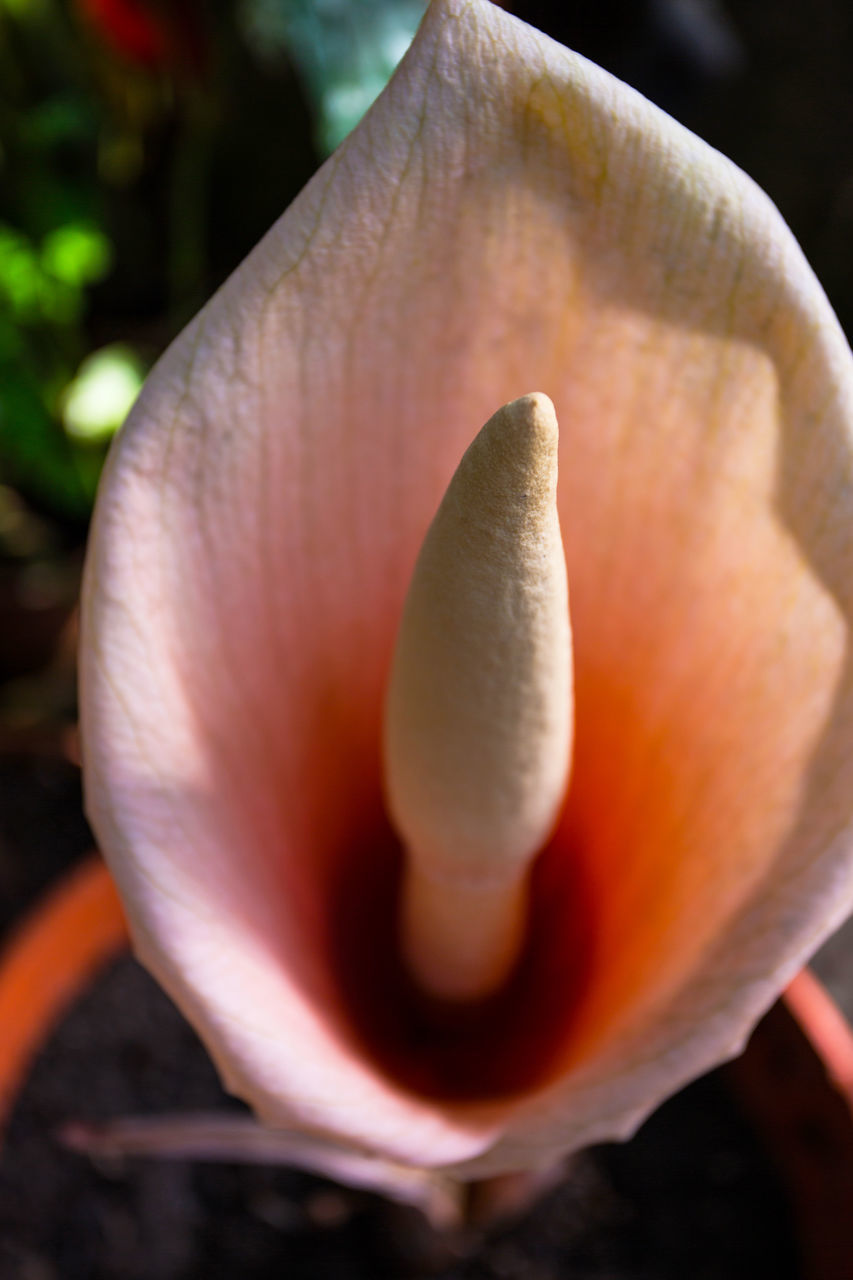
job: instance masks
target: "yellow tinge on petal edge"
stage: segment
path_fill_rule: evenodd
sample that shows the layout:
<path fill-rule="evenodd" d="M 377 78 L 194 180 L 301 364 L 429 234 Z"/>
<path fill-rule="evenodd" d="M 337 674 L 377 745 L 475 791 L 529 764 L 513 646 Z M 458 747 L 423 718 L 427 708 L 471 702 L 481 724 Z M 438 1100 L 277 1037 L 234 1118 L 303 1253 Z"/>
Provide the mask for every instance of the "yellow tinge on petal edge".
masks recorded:
<path fill-rule="evenodd" d="M 743 174 L 632 91 L 483 0 L 436 0 L 386 92 L 247 260 L 160 360 L 115 444 L 99 498 L 86 576 L 80 669 L 88 812 L 120 885 L 139 954 L 200 1031 L 227 1084 L 273 1126 L 300 1127 L 403 1162 L 469 1177 L 537 1164 L 586 1143 L 627 1134 L 667 1092 L 738 1049 L 754 1020 L 853 904 L 853 683 L 847 651 L 853 577 L 853 360 L 824 295 L 772 204 Z M 571 596 L 575 728 L 570 782 L 530 876 L 526 932 L 517 963 L 501 989 L 449 1011 L 433 1007 L 401 959 L 398 928 L 405 853 L 388 815 L 382 763 L 383 710 L 403 604 L 426 531 L 469 444 L 496 409 L 535 389 L 552 399 L 560 425 L 557 506 Z"/>

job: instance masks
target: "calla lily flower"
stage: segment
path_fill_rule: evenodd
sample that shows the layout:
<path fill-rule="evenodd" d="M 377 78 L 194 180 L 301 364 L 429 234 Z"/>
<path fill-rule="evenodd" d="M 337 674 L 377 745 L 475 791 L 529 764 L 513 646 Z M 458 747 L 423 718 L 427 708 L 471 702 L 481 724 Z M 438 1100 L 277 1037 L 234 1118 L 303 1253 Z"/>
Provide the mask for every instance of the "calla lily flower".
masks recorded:
<path fill-rule="evenodd" d="M 587 1143 L 628 1135 L 663 1096 L 740 1048 L 752 1024 L 853 903 L 853 681 L 848 654 L 853 578 L 853 363 L 831 308 L 777 211 L 745 175 L 627 87 L 483 0 L 433 0 L 414 43 L 382 97 L 247 260 L 162 357 L 113 448 L 99 497 L 86 574 L 82 647 L 82 717 L 88 809 L 125 901 L 137 952 L 200 1032 L 228 1088 L 248 1101 L 265 1124 L 321 1136 L 351 1149 L 465 1178 L 536 1166 Z M 571 772 L 531 872 L 525 940 L 509 977 L 477 1000 L 432 1000 L 401 961 L 398 931 L 402 849 L 388 806 L 382 750 L 384 702 L 405 598 L 426 532 L 468 445 L 500 406 L 534 391 L 551 398 L 560 424 L 557 508 L 571 601 L 575 709 Z"/>

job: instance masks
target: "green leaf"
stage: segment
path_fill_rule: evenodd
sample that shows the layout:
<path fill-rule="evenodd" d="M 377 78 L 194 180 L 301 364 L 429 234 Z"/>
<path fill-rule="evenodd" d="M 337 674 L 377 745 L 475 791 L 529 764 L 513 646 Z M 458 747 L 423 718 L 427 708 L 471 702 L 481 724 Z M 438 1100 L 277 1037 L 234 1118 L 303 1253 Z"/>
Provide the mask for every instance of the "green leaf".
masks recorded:
<path fill-rule="evenodd" d="M 112 264 L 112 247 L 106 236 L 96 227 L 80 223 L 71 223 L 60 227 L 48 234 L 44 239 L 41 250 L 41 264 L 45 271 L 63 283 L 79 288 L 96 282 L 106 275 Z"/>
<path fill-rule="evenodd" d="M 66 389 L 62 414 L 65 431 L 72 439 L 83 442 L 96 443 L 108 440 L 122 424 L 138 394 L 144 379 L 144 370 L 140 360 L 131 349 L 120 344 L 113 344 L 92 354 L 83 361 L 75 377 Z"/>

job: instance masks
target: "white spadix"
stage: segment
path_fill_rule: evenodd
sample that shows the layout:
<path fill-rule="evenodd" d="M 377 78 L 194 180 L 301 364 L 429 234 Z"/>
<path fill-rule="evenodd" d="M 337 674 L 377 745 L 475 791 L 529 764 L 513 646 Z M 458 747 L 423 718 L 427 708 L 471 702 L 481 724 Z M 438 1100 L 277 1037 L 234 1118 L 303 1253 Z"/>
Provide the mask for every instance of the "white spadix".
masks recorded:
<path fill-rule="evenodd" d="M 494 992 L 508 975 L 524 942 L 529 868 L 554 826 L 566 790 L 572 741 L 572 660 L 566 570 L 556 504 L 558 430 L 553 405 L 545 395 L 531 394 L 507 404 L 489 420 L 463 456 L 424 540 L 404 607 L 387 694 L 385 724 L 385 782 L 391 817 L 404 843 L 406 858 L 401 923 L 403 952 L 414 976 L 428 993 L 450 1000 L 472 1000 Z"/>

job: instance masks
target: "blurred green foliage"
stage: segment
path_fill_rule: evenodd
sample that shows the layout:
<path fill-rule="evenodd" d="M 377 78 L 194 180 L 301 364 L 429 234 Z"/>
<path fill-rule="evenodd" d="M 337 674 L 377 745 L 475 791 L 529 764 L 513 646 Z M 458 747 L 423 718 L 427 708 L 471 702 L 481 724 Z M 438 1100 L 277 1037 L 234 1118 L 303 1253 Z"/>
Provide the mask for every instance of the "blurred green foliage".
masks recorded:
<path fill-rule="evenodd" d="M 108 443 L 134 399 L 147 366 L 299 190 L 322 157 L 350 130 L 384 84 L 407 46 L 425 7 L 424 0 L 0 0 L 0 483 L 17 491 L 30 505 L 72 529 L 85 527 Z"/>
<path fill-rule="evenodd" d="M 426 0 L 244 0 L 243 21 L 247 39 L 264 52 L 285 46 L 298 63 L 316 115 L 316 134 L 319 147 L 326 154 L 333 150 L 356 124 L 381 91 L 412 40 L 426 6 Z"/>
<path fill-rule="evenodd" d="M 65 8 L 48 0 L 2 0 L 0 7 L 0 481 L 17 486 L 30 500 L 63 518 L 83 521 L 90 510 L 104 450 L 70 438 L 62 424 L 61 399 L 92 343 L 86 325 L 92 288 L 107 277 L 113 265 L 113 247 L 105 226 L 95 163 L 99 110 L 74 60 L 75 38 Z"/>
<path fill-rule="evenodd" d="M 62 418 L 66 432 L 74 440 L 93 443 L 107 442 L 123 423 L 141 388 L 144 377 L 143 366 L 133 350 L 121 344 L 112 344 L 87 356 L 63 395 Z"/>
<path fill-rule="evenodd" d="M 109 269 L 112 255 L 109 241 L 98 227 L 77 223 L 60 224 L 38 241 L 9 225 L 0 222 L 0 473 L 62 514 L 82 517 L 89 510 L 102 459 L 77 445 L 60 430 L 59 406 L 85 345 L 82 327 L 88 287 L 104 277 Z"/>

